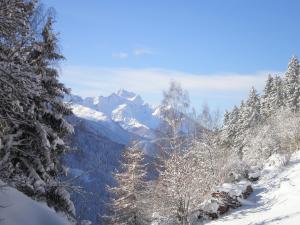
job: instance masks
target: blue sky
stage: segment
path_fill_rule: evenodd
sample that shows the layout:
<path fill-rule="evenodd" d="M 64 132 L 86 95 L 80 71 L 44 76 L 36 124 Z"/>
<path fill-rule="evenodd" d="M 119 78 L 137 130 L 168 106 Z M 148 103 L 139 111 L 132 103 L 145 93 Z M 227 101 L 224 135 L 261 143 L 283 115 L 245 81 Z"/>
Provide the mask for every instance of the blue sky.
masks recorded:
<path fill-rule="evenodd" d="M 204 100 L 214 107 L 218 106 L 222 109 L 231 107 L 236 104 L 246 95 L 251 85 L 262 87 L 265 77 L 269 73 L 283 72 L 286 68 L 289 58 L 300 53 L 299 37 L 300 33 L 298 26 L 300 19 L 300 1 L 294 0 L 198 0 L 191 1 L 159 0 L 146 1 L 142 0 L 87 0 L 83 1 L 59 0 L 44 0 L 45 6 L 52 6 L 56 9 L 57 17 L 56 30 L 60 33 L 61 49 L 67 59 L 62 65 L 62 81 L 72 88 L 73 92 L 84 96 L 105 95 L 119 88 L 123 88 L 138 92 L 147 101 L 153 104 L 159 103 L 161 96 L 161 90 L 167 87 L 170 79 L 179 80 L 190 93 L 192 101 L 196 107 L 201 105 Z"/>

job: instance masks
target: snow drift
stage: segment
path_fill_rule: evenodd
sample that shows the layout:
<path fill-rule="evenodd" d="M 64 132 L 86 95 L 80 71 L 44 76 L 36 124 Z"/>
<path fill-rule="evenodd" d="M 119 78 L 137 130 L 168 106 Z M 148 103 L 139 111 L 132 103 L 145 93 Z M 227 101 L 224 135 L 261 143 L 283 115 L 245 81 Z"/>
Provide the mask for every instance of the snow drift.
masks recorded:
<path fill-rule="evenodd" d="M 58 215 L 54 210 L 49 208 L 45 203 L 40 203 L 33 200 L 26 196 L 22 193 L 13 188 L 6 186 L 0 188 L 0 193 L 1 204 L 0 211 L 0 224 L 3 225 L 72 225 L 62 215 Z M 1 187 L 3 184 L 1 181 L 0 183 Z"/>

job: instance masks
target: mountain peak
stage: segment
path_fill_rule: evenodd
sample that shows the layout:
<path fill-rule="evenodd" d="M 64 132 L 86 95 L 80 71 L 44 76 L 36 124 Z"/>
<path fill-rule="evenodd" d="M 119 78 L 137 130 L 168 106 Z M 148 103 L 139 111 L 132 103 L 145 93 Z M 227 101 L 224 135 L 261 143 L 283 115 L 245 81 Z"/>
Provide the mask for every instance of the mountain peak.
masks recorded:
<path fill-rule="evenodd" d="M 124 89 L 119 89 L 121 90 L 118 90 L 116 94 L 121 97 L 128 99 L 133 98 L 137 95 L 136 94 L 132 92 L 130 92 Z"/>

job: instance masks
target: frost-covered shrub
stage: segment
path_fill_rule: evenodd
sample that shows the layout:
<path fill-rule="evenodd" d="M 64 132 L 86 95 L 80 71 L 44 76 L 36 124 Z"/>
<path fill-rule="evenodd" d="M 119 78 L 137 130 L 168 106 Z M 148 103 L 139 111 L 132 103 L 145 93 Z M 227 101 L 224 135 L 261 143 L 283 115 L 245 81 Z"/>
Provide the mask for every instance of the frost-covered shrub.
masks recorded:
<path fill-rule="evenodd" d="M 244 149 L 244 159 L 249 165 L 262 167 L 266 159 L 267 159 L 274 154 L 283 154 L 288 156 L 294 152 L 300 150 L 300 117 L 299 113 L 295 113 L 285 110 L 283 110 L 268 119 L 266 123 L 254 129 L 253 130 Z"/>
<path fill-rule="evenodd" d="M 280 146 L 279 153 L 290 154 L 296 151 L 300 151 L 300 113 L 297 113 L 282 111 L 274 118 L 273 123 L 274 124 L 276 124 L 275 129 L 278 133 L 278 137 L 280 138 Z"/>
<path fill-rule="evenodd" d="M 196 211 L 199 209 L 200 205 L 210 193 L 216 183 L 216 173 L 213 158 L 214 156 L 211 147 L 201 142 L 195 142 L 187 151 L 174 153 L 166 160 L 164 162 L 164 170 L 160 172 L 158 179 L 154 186 L 153 192 L 155 192 L 151 203 L 153 206 L 154 213 L 162 217 L 166 217 L 175 220 L 170 224 L 189 224 L 191 219 Z"/>
<path fill-rule="evenodd" d="M 279 169 L 286 165 L 289 160 L 289 156 L 285 154 L 285 155 L 280 154 L 276 153 L 274 154 L 266 160 L 265 164 L 264 162 L 263 170 L 274 170 Z"/>
<path fill-rule="evenodd" d="M 237 157 L 233 155 L 232 155 L 223 166 L 221 170 L 219 171 L 221 179 L 221 183 L 226 182 L 232 182 L 239 181 L 247 177 L 248 175 L 249 167 L 247 163 L 241 160 Z"/>

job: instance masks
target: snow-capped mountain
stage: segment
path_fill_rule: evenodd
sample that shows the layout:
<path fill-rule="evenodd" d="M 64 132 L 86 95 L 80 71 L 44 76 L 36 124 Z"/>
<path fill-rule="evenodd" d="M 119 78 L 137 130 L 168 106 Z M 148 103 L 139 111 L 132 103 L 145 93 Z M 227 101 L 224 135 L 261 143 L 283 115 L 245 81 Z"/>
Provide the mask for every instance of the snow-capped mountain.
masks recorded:
<path fill-rule="evenodd" d="M 149 138 L 153 137 L 153 132 L 158 126 L 160 122 L 159 114 L 148 104 L 144 102 L 140 96 L 134 93 L 122 89 L 106 97 L 105 96 L 81 98 L 81 97 L 74 95 L 68 96 L 64 99 L 72 104 L 74 114 L 79 117 L 87 119 L 102 121 L 110 121 L 114 122 L 118 124 L 124 129 L 129 132 L 139 136 L 143 138 Z"/>
<path fill-rule="evenodd" d="M 72 104 L 72 110 L 74 114 L 77 119 L 77 124 L 79 120 L 81 123 L 83 119 L 85 124 L 85 125 L 96 134 L 101 135 L 105 137 L 110 139 L 111 141 L 122 144 L 126 144 L 131 140 L 132 136 L 117 123 L 112 120 L 107 116 L 101 112 L 95 110 L 84 106 L 76 104 Z M 75 125 L 74 122 L 76 120 L 73 120 L 72 124 Z"/>

